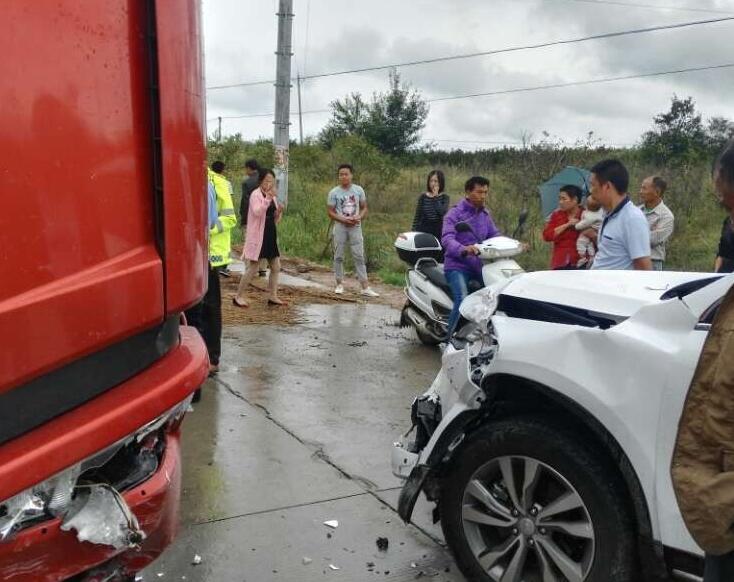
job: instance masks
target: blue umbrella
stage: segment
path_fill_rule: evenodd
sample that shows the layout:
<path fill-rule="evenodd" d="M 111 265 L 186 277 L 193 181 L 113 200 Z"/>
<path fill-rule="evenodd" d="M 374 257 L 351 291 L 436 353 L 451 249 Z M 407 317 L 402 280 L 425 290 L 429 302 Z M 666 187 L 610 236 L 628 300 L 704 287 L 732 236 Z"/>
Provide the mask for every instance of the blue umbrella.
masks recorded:
<path fill-rule="evenodd" d="M 539 186 L 543 216 L 547 218 L 558 206 L 558 197 L 560 188 L 566 185 L 574 185 L 580 187 L 585 198 L 589 190 L 590 178 L 590 172 L 585 169 L 573 166 L 568 166 Z"/>

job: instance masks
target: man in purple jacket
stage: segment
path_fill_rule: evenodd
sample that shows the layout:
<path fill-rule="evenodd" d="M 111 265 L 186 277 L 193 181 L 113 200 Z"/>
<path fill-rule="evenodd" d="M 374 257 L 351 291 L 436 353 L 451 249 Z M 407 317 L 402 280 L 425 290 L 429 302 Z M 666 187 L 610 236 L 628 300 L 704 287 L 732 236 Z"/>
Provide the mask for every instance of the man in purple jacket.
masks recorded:
<path fill-rule="evenodd" d="M 485 206 L 489 188 L 489 180 L 483 177 L 474 176 L 465 182 L 465 199 L 451 209 L 444 218 L 442 234 L 442 243 L 445 252 L 444 269 L 446 278 L 452 291 L 454 303 L 448 324 L 448 338 L 452 334 L 459 318 L 459 306 L 468 293 L 468 283 L 474 279 L 483 287 L 482 270 L 482 263 L 478 256 L 479 250 L 476 244 L 500 234 Z M 461 222 L 468 224 L 473 231 L 457 232 L 456 225 Z"/>

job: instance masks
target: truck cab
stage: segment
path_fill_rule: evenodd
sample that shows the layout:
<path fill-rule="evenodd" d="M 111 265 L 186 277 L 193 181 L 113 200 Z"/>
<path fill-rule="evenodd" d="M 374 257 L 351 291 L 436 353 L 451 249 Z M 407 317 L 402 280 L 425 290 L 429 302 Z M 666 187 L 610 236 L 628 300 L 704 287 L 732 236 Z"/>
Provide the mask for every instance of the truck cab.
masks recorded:
<path fill-rule="evenodd" d="M 181 324 L 183 310 L 199 301 L 206 289 L 207 242 L 203 72 L 199 0 L 81 0 L 72 2 L 8 0 L 3 3 L 3 80 L 0 97 L 5 112 L 0 128 L 0 390 L 0 580 L 126 579 L 152 561 L 172 539 L 176 528 L 180 482 L 179 426 L 191 395 L 204 381 L 208 368 L 207 352 L 197 332 Z M 117 534 L 107 538 L 99 531 L 110 524 Z"/>

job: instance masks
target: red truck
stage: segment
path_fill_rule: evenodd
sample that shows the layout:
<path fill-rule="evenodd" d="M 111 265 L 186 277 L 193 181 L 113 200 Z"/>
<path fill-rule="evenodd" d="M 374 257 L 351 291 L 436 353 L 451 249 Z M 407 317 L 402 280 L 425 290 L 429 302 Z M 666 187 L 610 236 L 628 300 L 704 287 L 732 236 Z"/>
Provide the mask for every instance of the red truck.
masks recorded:
<path fill-rule="evenodd" d="M 181 312 L 199 300 L 205 292 L 207 252 L 203 69 L 200 0 L 3 0 L 0 78 L 0 191 L 3 199 L 0 214 L 0 580 L 12 582 L 66 580 L 127 580 L 157 557 L 175 536 L 180 490 L 180 424 L 192 393 L 204 382 L 208 369 L 207 352 L 197 332 L 181 324 Z"/>

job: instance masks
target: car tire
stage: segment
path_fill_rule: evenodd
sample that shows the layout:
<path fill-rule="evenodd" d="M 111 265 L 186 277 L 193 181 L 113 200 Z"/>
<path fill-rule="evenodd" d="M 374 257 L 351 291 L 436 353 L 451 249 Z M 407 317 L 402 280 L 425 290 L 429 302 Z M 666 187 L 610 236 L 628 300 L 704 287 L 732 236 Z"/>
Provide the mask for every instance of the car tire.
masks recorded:
<path fill-rule="evenodd" d="M 636 565 L 635 536 L 631 511 L 624 493 L 624 487 L 613 466 L 601 453 L 583 444 L 580 437 L 543 419 L 518 418 L 497 422 L 476 432 L 455 455 L 443 481 L 439 500 L 442 529 L 459 567 L 469 581 L 494 582 L 501 580 L 582 580 L 586 582 L 629 582 L 635 579 Z M 515 497 L 510 494 L 506 482 L 514 483 Z"/>

